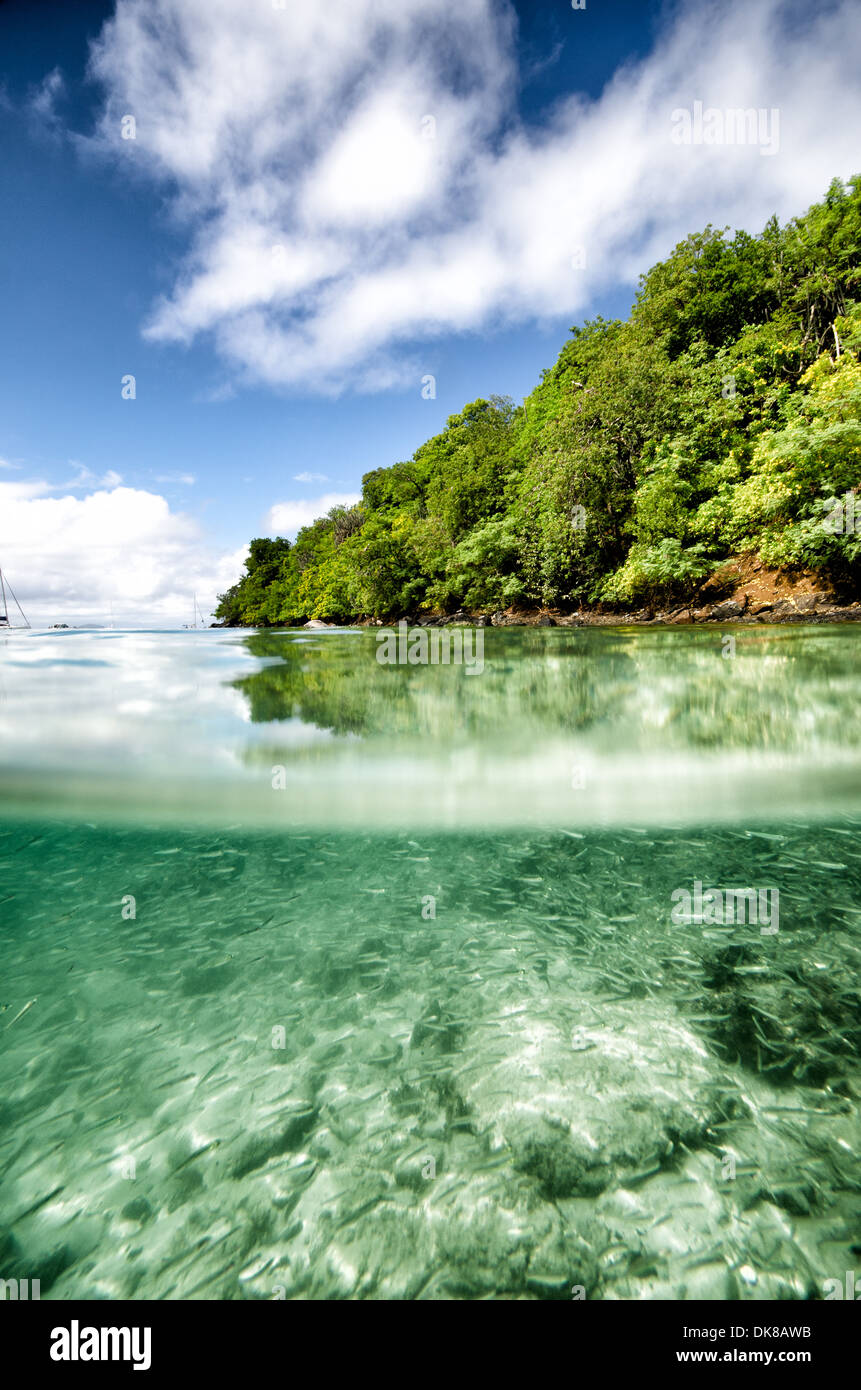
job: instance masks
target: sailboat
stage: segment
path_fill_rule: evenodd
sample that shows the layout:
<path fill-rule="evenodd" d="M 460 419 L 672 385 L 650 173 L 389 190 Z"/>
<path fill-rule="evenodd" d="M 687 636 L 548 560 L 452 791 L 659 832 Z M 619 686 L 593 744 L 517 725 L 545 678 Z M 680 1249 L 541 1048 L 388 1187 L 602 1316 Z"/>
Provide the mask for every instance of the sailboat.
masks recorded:
<path fill-rule="evenodd" d="M 193 596 L 193 621 L 182 625 L 187 631 L 192 629 L 196 630 L 198 626 L 203 627 L 207 626 L 200 611 L 195 592 Z"/>
<path fill-rule="evenodd" d="M 7 579 L 0 568 L 0 603 L 3 607 L 0 611 L 0 631 L 16 628 L 30 628 L 31 626 L 24 613 Z M 19 623 L 10 623 L 7 595 L 7 589 L 23 621 Z"/>

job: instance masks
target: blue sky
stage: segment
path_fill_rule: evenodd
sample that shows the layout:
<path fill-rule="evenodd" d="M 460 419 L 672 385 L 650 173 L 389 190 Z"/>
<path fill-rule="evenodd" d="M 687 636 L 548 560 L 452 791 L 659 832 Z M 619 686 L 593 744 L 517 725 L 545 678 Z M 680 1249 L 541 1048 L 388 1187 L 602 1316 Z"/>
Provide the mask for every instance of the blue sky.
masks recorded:
<path fill-rule="evenodd" d="M 274 0 L 124 0 L 114 3 L 8 0 L 0 9 L 0 175 L 4 198 L 0 284 L 7 349 L 0 385 L 0 560 L 38 621 L 104 620 L 109 604 L 127 622 L 183 620 L 194 587 L 207 607 L 239 571 L 245 541 L 357 493 L 363 472 L 405 458 L 467 401 L 496 392 L 520 400 L 553 361 L 574 321 L 627 313 L 638 274 L 688 232 L 710 222 L 759 228 L 772 211 L 787 218 L 823 193 L 831 177 L 855 172 L 861 18 L 851 4 L 687 3 L 664 7 L 624 0 L 510 2 L 496 0 L 289 0 L 284 12 Z M 679 148 L 670 141 L 671 112 L 695 102 L 780 110 L 780 148 Z M 135 399 L 122 399 L 121 378 L 135 376 Z M 120 138 L 127 114 L 135 115 L 135 139 Z M 435 377 L 435 399 L 421 392 L 426 375 Z"/>

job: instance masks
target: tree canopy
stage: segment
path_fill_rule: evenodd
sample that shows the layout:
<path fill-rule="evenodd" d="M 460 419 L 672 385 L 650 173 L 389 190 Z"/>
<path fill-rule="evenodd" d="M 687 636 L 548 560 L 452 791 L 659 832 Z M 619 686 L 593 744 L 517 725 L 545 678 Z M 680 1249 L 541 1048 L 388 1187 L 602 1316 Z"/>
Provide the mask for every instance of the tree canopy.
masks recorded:
<path fill-rule="evenodd" d="M 861 534 L 822 521 L 861 482 L 861 177 L 833 182 L 824 200 L 782 228 L 773 217 L 759 236 L 710 228 L 690 236 L 644 276 L 627 321 L 592 320 L 573 330 L 556 361 L 520 407 L 500 396 L 468 404 L 409 459 L 365 474 L 360 502 L 353 508 L 337 507 L 299 532 L 295 540 L 254 539 L 244 574 L 220 600 L 216 615 L 229 625 L 267 626 L 302 623 L 313 617 L 336 622 L 533 603 L 572 608 L 584 603 L 626 604 L 688 594 L 731 554 L 756 551 L 769 566 L 817 569 L 856 587 L 861 576 Z"/>

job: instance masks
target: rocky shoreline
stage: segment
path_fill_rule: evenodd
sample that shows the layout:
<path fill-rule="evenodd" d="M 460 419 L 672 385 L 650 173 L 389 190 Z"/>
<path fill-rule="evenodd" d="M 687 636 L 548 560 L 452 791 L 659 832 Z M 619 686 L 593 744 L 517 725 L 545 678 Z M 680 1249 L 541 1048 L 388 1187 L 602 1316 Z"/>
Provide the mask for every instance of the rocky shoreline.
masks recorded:
<path fill-rule="evenodd" d="M 599 608 L 568 613 L 553 608 L 499 610 L 492 613 L 460 610 L 452 614 L 402 615 L 402 620 L 416 626 L 435 627 L 467 625 L 477 627 L 516 627 L 659 626 L 713 623 L 754 624 L 812 623 L 817 624 L 861 621 L 861 602 L 841 603 L 825 595 L 818 594 L 753 605 L 733 599 L 698 606 L 691 604 L 665 609 L 642 608 L 637 610 L 611 611 Z M 374 627 L 392 626 L 380 619 L 364 618 L 345 626 Z M 301 626 L 310 629 L 334 628 L 346 625 L 313 619 Z"/>
<path fill-rule="evenodd" d="M 726 562 L 686 603 L 671 602 L 628 609 L 603 604 L 567 612 L 556 608 L 512 606 L 504 610 L 459 610 L 452 614 L 404 615 L 418 626 L 436 626 L 467 623 L 475 626 L 578 627 L 584 626 L 673 625 L 708 623 L 825 623 L 861 621 L 861 600 L 822 586 L 822 576 L 804 571 L 789 573 L 769 569 L 750 554 Z M 358 625 L 381 625 L 380 620 L 367 618 Z M 307 626 L 323 626 L 318 621 Z"/>
<path fill-rule="evenodd" d="M 841 593 L 832 587 L 823 587 L 823 576 L 807 571 L 786 572 L 769 569 L 752 555 L 734 557 L 713 574 L 688 601 L 653 602 L 633 609 L 607 604 L 568 610 L 546 606 L 512 605 L 505 609 L 461 608 L 451 613 L 416 611 L 386 621 L 377 617 L 358 617 L 347 623 L 313 618 L 304 623 L 283 625 L 313 629 L 344 627 L 388 627 L 403 621 L 415 626 L 532 627 L 643 626 L 692 625 L 706 623 L 760 624 L 799 623 L 817 624 L 861 621 L 861 601 L 853 594 Z"/>
<path fill-rule="evenodd" d="M 826 595 L 812 594 L 771 603 L 747 604 L 734 598 L 702 605 L 690 604 L 664 609 L 643 608 L 635 610 L 609 611 L 600 608 L 566 613 L 556 609 L 523 609 L 511 608 L 490 613 L 459 611 L 446 615 L 404 615 L 403 619 L 416 626 L 433 627 L 468 625 L 479 627 L 521 627 L 654 626 L 712 623 L 752 624 L 759 623 L 832 623 L 861 621 L 861 602 L 841 603 Z M 379 619 L 361 619 L 349 626 L 389 626 Z M 342 626 L 311 619 L 304 627 L 315 629 Z"/>
<path fill-rule="evenodd" d="M 583 610 L 570 614 L 551 609 L 525 611 L 512 609 L 492 613 L 466 614 L 462 612 L 444 617 L 421 616 L 415 620 L 417 625 L 430 626 L 469 623 L 479 626 L 561 627 L 695 624 L 708 622 L 723 623 L 825 623 L 861 620 L 861 603 L 840 604 L 817 595 L 804 600 L 784 600 L 778 603 L 747 606 L 735 599 L 699 606 L 686 605 L 669 609 L 656 610 L 649 608 L 619 612 Z"/>

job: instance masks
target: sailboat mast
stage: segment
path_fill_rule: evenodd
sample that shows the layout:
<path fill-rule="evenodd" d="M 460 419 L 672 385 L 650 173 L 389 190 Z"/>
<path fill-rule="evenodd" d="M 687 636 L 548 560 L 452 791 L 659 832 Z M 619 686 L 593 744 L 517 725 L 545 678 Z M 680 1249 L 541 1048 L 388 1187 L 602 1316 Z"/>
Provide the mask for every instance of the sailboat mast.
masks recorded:
<path fill-rule="evenodd" d="M 7 587 L 12 598 L 23 620 L 23 626 L 27 628 L 31 626 L 24 613 L 11 585 L 8 580 L 3 577 L 2 570 L 0 570 L 0 594 L 2 594 L 3 610 L 3 621 L 0 625 L 11 629 L 8 612 L 8 603 L 6 595 L 6 591 Z"/>

